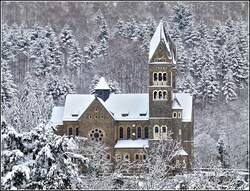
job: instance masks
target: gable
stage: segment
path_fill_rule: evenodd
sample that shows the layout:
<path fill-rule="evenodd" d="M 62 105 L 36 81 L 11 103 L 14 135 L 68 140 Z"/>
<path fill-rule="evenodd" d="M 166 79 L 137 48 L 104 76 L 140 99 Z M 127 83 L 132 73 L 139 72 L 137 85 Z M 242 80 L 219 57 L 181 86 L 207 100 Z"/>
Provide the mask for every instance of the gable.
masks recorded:
<path fill-rule="evenodd" d="M 164 42 L 160 42 L 155 51 L 150 61 L 153 62 L 163 62 L 161 61 L 167 62 L 171 61 L 171 56 Z"/>
<path fill-rule="evenodd" d="M 97 97 L 95 97 L 95 98 L 92 102 L 86 109 L 80 117 L 79 120 L 83 119 L 84 118 L 89 118 L 90 115 L 94 120 L 94 118 L 99 119 L 105 119 L 105 120 L 109 119 L 113 119 L 112 113 L 111 113 L 107 110 L 103 104 L 101 99 Z"/>
<path fill-rule="evenodd" d="M 65 105 L 64 110 L 63 121 L 77 121 L 80 117 L 85 111 L 95 98 L 95 96 L 91 94 L 85 94 L 81 95 L 77 94 L 68 94 L 66 97 Z"/>

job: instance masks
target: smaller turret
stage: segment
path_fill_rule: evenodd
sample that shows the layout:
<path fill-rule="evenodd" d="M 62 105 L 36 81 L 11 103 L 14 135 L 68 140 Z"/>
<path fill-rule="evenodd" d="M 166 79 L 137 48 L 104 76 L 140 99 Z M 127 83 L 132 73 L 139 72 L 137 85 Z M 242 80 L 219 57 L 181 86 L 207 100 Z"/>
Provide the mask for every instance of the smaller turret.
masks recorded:
<path fill-rule="evenodd" d="M 99 81 L 95 87 L 94 90 L 95 88 L 95 95 L 100 98 L 104 101 L 106 101 L 109 97 L 111 90 L 111 89 L 107 83 L 104 77 L 101 77 Z"/>

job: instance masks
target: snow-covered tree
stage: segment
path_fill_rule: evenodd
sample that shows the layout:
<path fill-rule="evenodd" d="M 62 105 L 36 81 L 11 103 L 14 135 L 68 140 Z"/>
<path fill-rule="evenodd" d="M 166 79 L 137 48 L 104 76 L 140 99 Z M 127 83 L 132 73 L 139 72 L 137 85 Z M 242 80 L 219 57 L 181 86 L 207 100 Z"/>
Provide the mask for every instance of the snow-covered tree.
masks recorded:
<path fill-rule="evenodd" d="M 205 101 L 212 102 L 216 100 L 218 95 L 220 92 L 219 82 L 217 80 L 215 71 L 213 67 L 212 66 L 208 66 L 208 67 L 203 68 L 202 74 L 202 78 L 200 80 L 197 84 L 197 89 L 198 93 L 197 97 L 201 100 Z"/>
<path fill-rule="evenodd" d="M 13 77 L 9 68 L 9 65 L 7 61 L 3 59 L 1 61 L 1 96 L 2 112 L 5 108 L 6 107 L 10 107 L 11 105 L 11 101 L 15 96 L 17 92 L 16 87 L 16 86 L 14 83 Z"/>
<path fill-rule="evenodd" d="M 172 29 L 171 34 L 172 34 L 172 38 L 175 40 L 179 38 L 183 40 L 187 46 L 188 47 L 192 47 L 193 44 L 197 44 L 191 42 L 195 42 L 198 34 L 197 33 L 195 29 L 194 31 L 194 20 L 193 15 L 191 9 L 187 5 L 182 2 L 179 2 L 173 9 L 173 13 L 170 19 L 170 23 L 169 23 Z"/>
<path fill-rule="evenodd" d="M 68 63 L 68 67 L 70 71 L 71 75 L 71 79 L 73 76 L 74 75 L 76 75 L 76 71 L 80 68 L 81 64 L 83 64 L 83 56 L 82 52 L 79 47 L 78 43 L 74 42 L 77 44 L 73 45 L 73 46 L 69 54 L 68 62 L 66 63 Z"/>
<path fill-rule="evenodd" d="M 84 55 L 85 63 L 90 66 L 92 66 L 95 64 L 95 60 L 99 55 L 100 57 L 100 50 L 98 45 L 92 38 L 89 43 L 84 47 Z"/>
<path fill-rule="evenodd" d="M 4 189 L 79 189 L 83 186 L 78 166 L 79 165 L 72 162 L 74 158 L 80 160 L 85 157 L 74 155 L 68 151 L 68 144 L 69 140 L 68 138 L 55 135 L 52 130 L 46 129 L 44 125 L 37 126 L 27 133 L 17 133 L 13 128 L 2 121 L 1 142 L 2 147 L 1 164 L 1 188 Z"/>
<path fill-rule="evenodd" d="M 229 103 L 227 102 L 233 100 L 237 98 L 237 95 L 235 91 L 236 91 L 236 85 L 233 78 L 233 73 L 230 69 L 227 74 L 225 76 L 223 82 L 222 92 L 225 97 L 226 103 Z"/>
<path fill-rule="evenodd" d="M 72 52 L 74 47 L 76 44 L 76 39 L 74 35 L 73 36 L 73 31 L 71 29 L 69 25 L 65 24 L 61 31 L 59 35 L 59 43 L 63 53 L 64 57 L 64 71 L 67 75 L 68 70 L 68 66 L 69 56 L 70 52 Z"/>
<path fill-rule="evenodd" d="M 46 76 L 51 73 L 55 74 L 59 73 L 63 60 L 62 54 L 60 50 L 59 43 L 55 33 L 51 26 L 46 26 L 48 27 L 44 28 L 43 33 L 38 36 L 38 37 L 33 44 L 31 50 L 32 54 L 35 59 L 35 64 L 34 66 L 36 75 L 40 77 L 41 76 L 42 77 Z"/>
<path fill-rule="evenodd" d="M 207 133 L 203 132 L 195 137 L 194 145 L 195 155 L 195 159 L 200 162 L 201 167 L 208 167 L 210 162 L 216 160 L 217 151 L 216 148 L 216 141 Z"/>
<path fill-rule="evenodd" d="M 67 94 L 76 92 L 75 91 L 75 86 L 71 83 L 67 77 L 63 77 L 63 78 L 56 76 L 50 76 L 47 81 L 46 88 L 46 95 L 51 95 L 56 103 L 63 103 Z"/>
<path fill-rule="evenodd" d="M 140 173 L 140 179 L 135 177 L 135 175 L 130 181 L 122 180 L 124 185 L 118 189 L 127 189 L 129 188 L 146 190 L 159 189 L 159 190 L 164 189 L 170 189 L 167 184 L 169 180 L 169 174 L 176 168 L 175 163 L 175 158 L 177 153 L 181 148 L 180 143 L 172 139 L 168 139 L 166 140 L 161 140 L 153 143 L 152 148 L 145 150 L 146 158 L 141 161 L 137 161 L 131 162 L 125 160 L 121 161 L 116 167 L 115 173 L 123 175 L 121 173 L 132 172 L 137 173 L 137 177 Z"/>
<path fill-rule="evenodd" d="M 28 131 L 35 126 L 41 123 L 45 123 L 49 120 L 53 105 L 51 97 L 46 95 L 44 91 L 43 87 L 39 81 L 28 73 L 25 79 L 24 85 L 24 89 L 17 95 L 15 97 L 10 108 L 6 109 L 5 113 L 7 121 L 19 132 Z"/>
<path fill-rule="evenodd" d="M 71 155 L 67 154 L 67 144 L 68 138 L 57 136 L 52 136 L 53 139 L 48 139 L 45 143 L 42 148 L 36 151 L 33 155 L 35 159 L 32 170 L 31 171 L 31 175 L 32 179 L 29 185 L 27 185 L 27 188 L 32 189 L 77 189 L 81 188 L 81 180 L 79 176 L 80 174 L 78 166 L 76 164 L 72 163 L 72 159 Z"/>
<path fill-rule="evenodd" d="M 217 145 L 217 158 L 218 160 L 221 164 L 223 168 L 229 167 L 228 166 L 228 155 L 225 143 L 225 135 L 221 135 L 218 140 Z"/>
<path fill-rule="evenodd" d="M 107 23 L 103 15 L 101 10 L 99 8 L 95 19 L 98 26 L 97 41 L 99 48 L 101 56 L 102 55 L 107 55 L 107 51 L 109 42 L 108 43 L 110 36 L 109 38 L 110 34 L 107 24 Z"/>
<path fill-rule="evenodd" d="M 12 35 L 11 27 L 6 24 L 4 24 L 2 25 L 1 38 L 1 59 L 7 60 L 7 61 L 11 59 L 13 59 L 14 54 L 14 50 L 13 50 L 14 48 L 13 43 L 14 42 L 10 40 L 12 39 L 13 40 Z"/>
<path fill-rule="evenodd" d="M 46 29 L 45 38 L 47 46 L 47 57 L 48 57 L 47 61 L 52 68 L 51 70 L 52 70 L 54 74 L 59 73 L 60 70 L 63 63 L 63 56 L 61 51 L 60 50 L 59 42 L 57 37 L 54 31 L 51 26 L 48 26 L 44 29 Z"/>
<path fill-rule="evenodd" d="M 7 124 L 6 120 L 1 120 L 1 138 L 2 136 L 1 143 L 1 189 L 11 189 L 24 188 L 25 184 L 28 182 L 29 178 L 29 169 L 25 164 L 21 164 L 25 162 L 23 150 L 24 146 L 22 143 L 22 138 L 20 134 L 16 132 L 14 128 Z"/>
<path fill-rule="evenodd" d="M 121 93 L 121 90 L 120 86 L 118 82 L 114 80 L 108 80 L 108 82 L 107 82 L 111 90 L 111 93 L 116 93 L 114 94 Z"/>
<path fill-rule="evenodd" d="M 63 49 L 67 49 L 71 47 L 73 44 L 75 40 L 75 38 L 73 34 L 73 31 L 71 30 L 69 25 L 65 24 L 59 35 L 59 40 L 60 44 Z"/>

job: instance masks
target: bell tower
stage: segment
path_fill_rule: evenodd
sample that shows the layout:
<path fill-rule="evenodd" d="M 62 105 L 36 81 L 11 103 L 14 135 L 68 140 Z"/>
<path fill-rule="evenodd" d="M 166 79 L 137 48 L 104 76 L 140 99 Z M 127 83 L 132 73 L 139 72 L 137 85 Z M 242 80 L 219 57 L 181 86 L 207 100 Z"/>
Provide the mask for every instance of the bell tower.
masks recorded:
<path fill-rule="evenodd" d="M 158 118 L 168 118 L 172 117 L 172 107 L 173 93 L 176 88 L 175 78 L 176 74 L 175 64 L 176 66 L 176 48 L 169 35 L 165 30 L 163 25 L 163 21 L 160 22 L 150 42 L 149 59 L 149 117 Z"/>

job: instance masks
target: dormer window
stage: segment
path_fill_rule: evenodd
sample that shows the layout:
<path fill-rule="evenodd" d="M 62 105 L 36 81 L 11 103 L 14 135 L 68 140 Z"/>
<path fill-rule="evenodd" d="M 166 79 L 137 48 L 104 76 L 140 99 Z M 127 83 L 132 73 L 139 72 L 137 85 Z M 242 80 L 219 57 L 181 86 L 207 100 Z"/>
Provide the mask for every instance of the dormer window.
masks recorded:
<path fill-rule="evenodd" d="M 127 117 L 129 113 L 127 112 L 128 113 L 124 113 L 120 114 L 123 116 L 121 117 Z"/>
<path fill-rule="evenodd" d="M 77 113 L 73 113 L 72 116 L 73 117 L 78 117 L 78 114 Z"/>
<path fill-rule="evenodd" d="M 147 113 L 145 112 L 146 113 L 141 113 L 138 115 L 142 116 L 146 116 Z"/>

